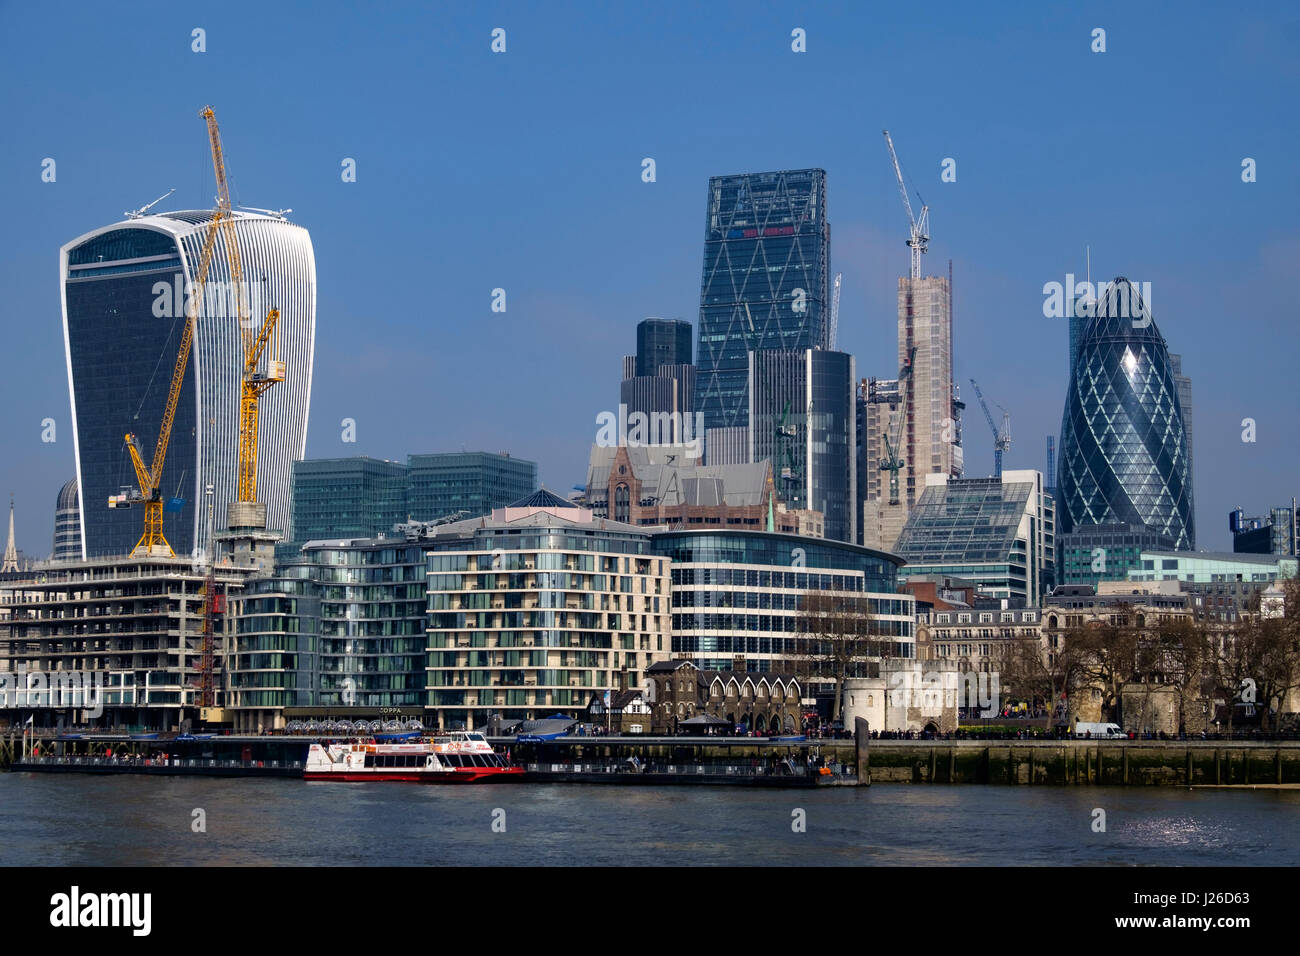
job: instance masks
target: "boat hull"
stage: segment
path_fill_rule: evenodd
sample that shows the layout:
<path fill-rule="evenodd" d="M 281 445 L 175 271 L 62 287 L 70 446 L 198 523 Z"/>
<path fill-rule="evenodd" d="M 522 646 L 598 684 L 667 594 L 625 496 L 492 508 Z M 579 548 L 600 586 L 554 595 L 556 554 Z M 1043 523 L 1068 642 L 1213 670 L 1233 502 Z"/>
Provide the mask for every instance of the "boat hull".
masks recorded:
<path fill-rule="evenodd" d="M 373 771 L 303 772 L 303 779 L 309 781 L 366 782 L 405 782 L 439 784 L 507 782 L 518 782 L 524 778 L 523 768 L 455 768 L 445 771 L 391 771 L 379 770 Z"/>

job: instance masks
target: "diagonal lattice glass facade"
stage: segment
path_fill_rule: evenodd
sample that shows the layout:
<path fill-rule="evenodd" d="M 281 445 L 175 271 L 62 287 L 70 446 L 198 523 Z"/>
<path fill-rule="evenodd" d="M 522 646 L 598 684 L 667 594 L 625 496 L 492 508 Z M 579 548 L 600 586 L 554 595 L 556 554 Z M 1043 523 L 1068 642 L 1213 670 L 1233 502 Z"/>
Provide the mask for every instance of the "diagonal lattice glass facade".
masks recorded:
<path fill-rule="evenodd" d="M 1192 484 L 1187 435 L 1176 381 L 1166 345 L 1135 285 L 1122 277 L 1115 280 L 1100 298 L 1081 338 L 1069 388 L 1062 424 L 1057 486 L 1060 532 L 1065 534 L 1090 525 L 1139 524 L 1174 541 L 1178 551 L 1195 548 Z"/>
<path fill-rule="evenodd" d="M 945 574 L 961 576 L 977 583 L 986 593 L 1010 599 L 1015 605 L 1036 604 L 1055 582 L 1053 502 L 1043 493 L 1041 475 L 1034 471 L 1006 471 L 1001 478 L 953 479 L 931 474 L 893 550 L 907 560 L 905 575 Z"/>
<path fill-rule="evenodd" d="M 809 169 L 710 178 L 702 283 L 695 409 L 703 414 L 704 429 L 748 425 L 748 352 L 763 350 L 801 350 L 826 347 L 828 293 L 829 227 L 826 220 L 826 171 Z"/>

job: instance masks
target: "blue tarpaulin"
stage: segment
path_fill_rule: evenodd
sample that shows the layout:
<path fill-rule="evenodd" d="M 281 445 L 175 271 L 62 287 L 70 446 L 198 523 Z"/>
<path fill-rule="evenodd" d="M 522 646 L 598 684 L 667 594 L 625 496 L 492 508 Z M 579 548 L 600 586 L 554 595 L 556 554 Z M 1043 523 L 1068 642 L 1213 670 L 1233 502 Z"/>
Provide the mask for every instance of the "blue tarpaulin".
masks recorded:
<path fill-rule="evenodd" d="M 169 512 L 178 512 L 182 511 L 186 499 L 175 497 L 167 500 L 164 507 L 164 511 Z"/>

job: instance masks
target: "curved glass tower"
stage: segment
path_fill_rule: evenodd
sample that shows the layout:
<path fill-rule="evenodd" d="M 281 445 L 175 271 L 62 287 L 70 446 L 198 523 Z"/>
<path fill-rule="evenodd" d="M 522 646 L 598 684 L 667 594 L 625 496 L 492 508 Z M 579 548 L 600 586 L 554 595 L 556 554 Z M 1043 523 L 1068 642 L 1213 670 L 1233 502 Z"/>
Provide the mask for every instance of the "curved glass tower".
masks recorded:
<path fill-rule="evenodd" d="M 1178 388 L 1166 345 L 1137 287 L 1121 276 L 1109 285 L 1090 313 L 1080 339 L 1063 416 L 1057 484 L 1059 533 L 1094 525 L 1139 524 L 1174 540 L 1176 549 L 1194 549 L 1195 540 L 1188 439 Z"/>
<path fill-rule="evenodd" d="M 60 268 L 64 333 L 79 491 L 83 557 L 127 554 L 142 532 L 143 508 L 108 508 L 108 498 L 137 483 L 123 439 L 127 431 L 137 434 L 146 466 L 151 464 L 183 328 L 187 290 L 192 287 L 211 210 L 154 214 L 102 227 L 73 240 L 61 249 Z M 164 533 L 177 554 L 195 553 L 206 545 L 205 484 L 214 484 L 214 529 L 225 529 L 227 505 L 236 498 L 237 444 L 243 351 L 224 239 L 219 235 L 198 317 L 193 348 L 182 387 L 161 483 L 165 501 Z M 292 463 L 304 454 L 314 354 L 316 287 L 314 255 L 308 231 L 280 217 L 236 210 L 234 216 L 251 322 L 258 329 L 269 307 L 280 308 L 277 349 L 288 367 L 286 379 L 261 397 L 257 497 L 267 505 L 269 529 L 287 530 L 290 518 Z"/>
<path fill-rule="evenodd" d="M 73 478 L 62 486 L 56 501 L 55 523 L 52 560 L 81 560 L 82 552 L 80 518 L 80 499 L 77 479 Z"/>

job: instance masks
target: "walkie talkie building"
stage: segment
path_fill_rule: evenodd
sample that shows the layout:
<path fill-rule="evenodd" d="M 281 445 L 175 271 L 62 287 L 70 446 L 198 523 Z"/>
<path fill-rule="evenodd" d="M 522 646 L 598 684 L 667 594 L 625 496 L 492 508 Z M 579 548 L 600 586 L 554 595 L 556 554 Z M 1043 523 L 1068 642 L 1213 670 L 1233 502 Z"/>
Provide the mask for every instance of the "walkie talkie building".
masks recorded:
<path fill-rule="evenodd" d="M 63 246 L 59 255 L 64 334 L 80 501 L 83 557 L 128 554 L 143 531 L 143 507 L 108 508 L 109 498 L 138 483 L 123 438 L 128 431 L 136 434 L 146 466 L 151 465 L 184 325 L 186 295 L 190 295 L 212 212 L 205 210 L 148 215 L 96 229 Z M 227 505 L 236 498 L 239 409 L 243 348 L 225 242 L 219 233 L 198 315 L 193 348 L 183 383 L 160 486 L 165 500 L 164 533 L 178 555 L 205 548 L 207 536 L 205 485 L 213 483 L 214 529 L 225 528 Z M 259 329 L 269 307 L 279 308 L 277 351 L 288 367 L 285 380 L 261 396 L 257 496 L 267 507 L 269 529 L 289 529 L 293 462 L 304 455 L 314 356 L 316 283 L 314 255 L 308 231 L 280 217 L 236 210 L 234 218 L 251 324 Z"/>
<path fill-rule="evenodd" d="M 1070 381 L 1062 425 L 1057 485 L 1059 534 L 1097 525 L 1139 525 L 1173 540 L 1178 550 L 1195 548 L 1192 484 L 1187 434 L 1177 381 L 1166 344 L 1136 286 L 1123 277 L 1115 279 L 1097 301 L 1082 331 Z"/>

